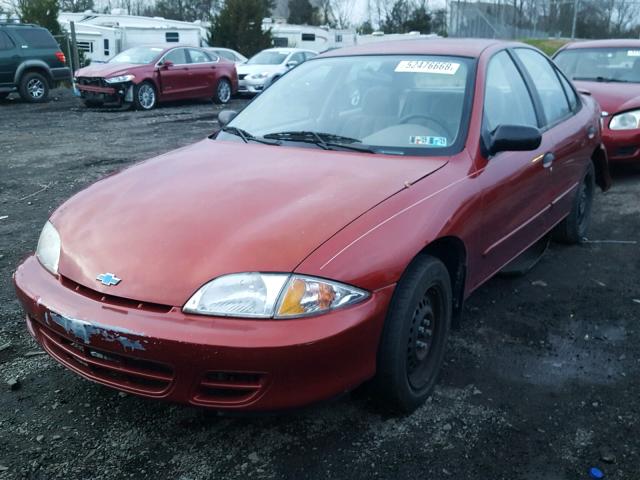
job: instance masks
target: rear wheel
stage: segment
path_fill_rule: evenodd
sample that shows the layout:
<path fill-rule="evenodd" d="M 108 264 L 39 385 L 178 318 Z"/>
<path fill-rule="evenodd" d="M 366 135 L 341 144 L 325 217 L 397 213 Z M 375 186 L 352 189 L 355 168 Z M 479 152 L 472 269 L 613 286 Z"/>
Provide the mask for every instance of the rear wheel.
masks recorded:
<path fill-rule="evenodd" d="M 231 97 L 232 89 L 230 82 L 226 79 L 223 78 L 218 81 L 215 92 L 213 98 L 214 103 L 219 104 L 225 104 L 229 101 Z"/>
<path fill-rule="evenodd" d="M 34 72 L 27 72 L 20 81 L 19 90 L 20 95 L 24 101 L 32 103 L 39 103 L 44 102 L 48 99 L 49 93 L 49 85 L 47 79 L 41 74 Z"/>
<path fill-rule="evenodd" d="M 586 236 L 589 227 L 594 194 L 595 194 L 595 172 L 593 164 L 590 161 L 587 170 L 576 192 L 570 214 L 559 224 L 555 228 L 553 232 L 553 239 L 562 243 L 573 244 L 581 242 Z"/>
<path fill-rule="evenodd" d="M 450 329 L 452 312 L 452 294 L 449 274 L 444 264 L 436 258 L 428 255 L 420 255 L 409 266 L 397 286 L 387 314 L 378 354 L 378 363 L 374 386 L 383 407 L 393 411 L 408 413 L 420 406 L 428 397 L 434 388 L 444 357 L 446 343 Z"/>
<path fill-rule="evenodd" d="M 151 110 L 156 106 L 157 102 L 157 96 L 155 88 L 150 82 L 144 82 L 134 87 L 134 104 L 136 109 L 141 110 Z"/>

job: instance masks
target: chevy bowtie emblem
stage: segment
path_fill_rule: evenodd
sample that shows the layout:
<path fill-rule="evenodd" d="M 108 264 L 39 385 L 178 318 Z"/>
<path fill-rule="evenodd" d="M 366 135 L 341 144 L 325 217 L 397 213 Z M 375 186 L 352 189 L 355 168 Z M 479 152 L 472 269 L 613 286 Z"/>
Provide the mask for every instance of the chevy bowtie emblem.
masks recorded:
<path fill-rule="evenodd" d="M 114 286 L 120 283 L 121 279 L 116 276 L 115 274 L 109 273 L 102 273 L 97 276 L 96 279 L 102 283 L 103 285 L 110 286 Z"/>

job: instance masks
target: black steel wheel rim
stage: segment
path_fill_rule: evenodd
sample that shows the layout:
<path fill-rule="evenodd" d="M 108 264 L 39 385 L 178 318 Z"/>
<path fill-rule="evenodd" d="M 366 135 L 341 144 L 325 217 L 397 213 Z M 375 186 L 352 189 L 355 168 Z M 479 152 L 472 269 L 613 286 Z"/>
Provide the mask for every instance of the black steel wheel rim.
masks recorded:
<path fill-rule="evenodd" d="M 579 188 L 578 195 L 577 214 L 577 218 L 578 226 L 582 228 L 584 227 L 587 219 L 590 207 L 590 200 L 591 196 L 590 187 L 586 178 L 581 184 Z"/>
<path fill-rule="evenodd" d="M 414 390 L 422 390 L 429 382 L 431 374 L 430 361 L 433 355 L 436 335 L 442 322 L 443 308 L 443 302 L 442 295 L 438 287 L 434 286 L 426 291 L 414 310 L 409 329 L 406 364 L 407 377 L 410 385 Z"/>

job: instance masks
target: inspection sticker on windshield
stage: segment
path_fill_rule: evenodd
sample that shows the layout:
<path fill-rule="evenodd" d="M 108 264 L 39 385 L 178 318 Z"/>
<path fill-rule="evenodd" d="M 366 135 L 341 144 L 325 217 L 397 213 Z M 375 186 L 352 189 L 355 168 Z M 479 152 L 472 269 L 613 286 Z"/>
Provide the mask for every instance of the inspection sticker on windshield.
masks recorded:
<path fill-rule="evenodd" d="M 627 56 L 634 57 L 640 57 L 640 50 L 628 50 L 627 52 Z"/>
<path fill-rule="evenodd" d="M 434 147 L 447 147 L 447 137 L 425 136 L 409 136 L 409 143 L 415 145 L 424 145 Z"/>
<path fill-rule="evenodd" d="M 431 73 L 453 75 L 456 73 L 461 64 L 453 62 L 434 61 L 404 60 L 399 62 L 395 69 L 395 72 L 412 73 Z"/>

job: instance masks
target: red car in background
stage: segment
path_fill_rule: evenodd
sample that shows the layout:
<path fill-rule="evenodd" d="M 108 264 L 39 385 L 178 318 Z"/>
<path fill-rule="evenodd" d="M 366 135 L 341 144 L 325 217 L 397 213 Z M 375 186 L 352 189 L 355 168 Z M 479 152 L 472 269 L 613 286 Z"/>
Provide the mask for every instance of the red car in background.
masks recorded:
<path fill-rule="evenodd" d="M 106 63 L 93 64 L 75 72 L 75 81 L 82 98 L 87 106 L 98 106 L 108 103 L 123 105 L 129 104 L 140 110 L 149 110 L 155 107 L 159 102 L 199 98 L 212 98 L 215 103 L 222 104 L 227 103 L 238 87 L 237 74 L 235 64 L 212 54 L 202 49 L 188 46 L 164 47 L 143 46 L 129 49 L 117 55 Z"/>
<path fill-rule="evenodd" d="M 568 44 L 555 54 L 554 60 L 567 76 L 572 79 L 578 88 L 593 95 L 602 108 L 603 124 L 602 138 L 606 147 L 609 159 L 613 163 L 634 163 L 640 165 L 640 40 L 607 40 L 587 41 Z"/>
<path fill-rule="evenodd" d="M 587 231 L 596 185 L 607 190 L 610 180 L 600 137 L 600 109 L 591 97 L 581 96 L 543 53 L 523 44 L 484 40 L 432 39 L 378 43 L 334 50 L 298 65 L 257 97 L 241 112 L 220 114 L 221 130 L 205 140 L 133 166 L 98 182 L 63 204 L 43 227 L 36 254 L 26 259 L 13 275 L 19 299 L 25 309 L 27 329 L 53 358 L 86 379 L 139 395 L 220 409 L 271 410 L 299 406 L 341 394 L 372 378 L 379 400 L 390 410 L 409 412 L 423 403 L 434 387 L 444 356 L 451 323 L 460 319 L 466 297 L 551 230 L 559 241 L 579 243 Z"/>

